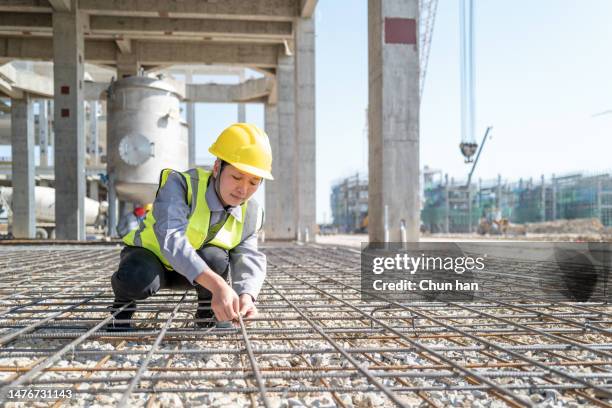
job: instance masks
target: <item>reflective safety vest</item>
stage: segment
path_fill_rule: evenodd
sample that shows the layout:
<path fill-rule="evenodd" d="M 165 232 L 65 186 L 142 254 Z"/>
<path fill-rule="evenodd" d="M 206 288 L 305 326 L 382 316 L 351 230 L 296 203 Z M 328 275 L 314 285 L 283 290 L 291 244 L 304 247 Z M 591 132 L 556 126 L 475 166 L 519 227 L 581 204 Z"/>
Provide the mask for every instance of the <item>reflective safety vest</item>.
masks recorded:
<path fill-rule="evenodd" d="M 197 173 L 198 177 L 195 181 L 188 172 L 179 173 L 185 178 L 187 189 L 187 203 L 191 208 L 186 231 L 186 236 L 190 244 L 197 250 L 203 246 L 208 233 L 211 214 L 205 195 L 207 189 L 207 185 L 211 172 L 198 168 Z M 172 269 L 171 265 L 162 255 L 154 230 L 155 219 L 152 211 L 149 211 L 138 229 L 132 230 L 122 239 L 125 244 L 132 246 L 144 247 L 155 254 L 167 268 Z M 247 215 L 247 201 L 241 205 L 242 215 L 242 221 L 239 221 L 230 214 L 225 223 L 207 244 L 230 250 L 237 246 L 242 241 L 243 229 Z M 158 192 L 165 184 L 168 177 L 174 170 L 170 169 L 165 169 L 161 172 Z M 196 189 L 196 197 L 192 197 L 192 192 Z M 196 203 L 191 203 L 194 198 Z M 197 186 L 191 184 L 197 182 Z"/>

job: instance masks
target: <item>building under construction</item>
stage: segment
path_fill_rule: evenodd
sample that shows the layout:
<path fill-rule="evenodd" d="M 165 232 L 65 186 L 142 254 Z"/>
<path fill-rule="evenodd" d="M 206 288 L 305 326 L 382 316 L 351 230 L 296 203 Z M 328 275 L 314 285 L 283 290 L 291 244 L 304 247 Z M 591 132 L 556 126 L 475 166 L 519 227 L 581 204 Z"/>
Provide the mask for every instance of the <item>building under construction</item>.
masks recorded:
<path fill-rule="evenodd" d="M 612 176 L 608 173 L 587 174 L 581 173 L 568 174 L 560 176 L 542 177 L 536 181 L 532 179 L 511 181 L 500 176 L 494 180 L 481 180 L 466 187 L 466 181 L 458 181 L 443 174 L 426 168 L 423 175 L 421 222 L 423 231 L 434 233 L 464 233 L 477 232 L 482 220 L 488 218 L 505 219 L 514 224 L 536 223 L 557 220 L 598 219 L 604 227 L 612 226 Z M 338 181 L 334 184 L 330 198 L 334 226 L 341 232 L 363 232 L 367 231 L 368 199 L 368 176 L 358 174 Z"/>
<path fill-rule="evenodd" d="M 612 226 L 612 178 L 609 173 L 591 174 L 576 173 L 560 176 L 542 177 L 536 180 L 530 179 L 510 180 L 499 177 L 495 180 L 481 180 L 466 187 L 464 182 L 441 176 L 441 172 L 431 172 L 424 177 L 423 193 L 424 201 L 421 215 L 424 228 L 433 233 L 440 232 L 463 233 L 476 231 L 482 218 L 493 217 L 506 219 L 515 224 L 533 223 L 557 220 L 567 220 L 593 218 L 599 219 L 603 226 Z"/>
<path fill-rule="evenodd" d="M 339 232 L 349 233 L 356 232 L 365 232 L 367 228 L 368 202 L 368 181 L 367 176 L 357 174 L 337 182 L 333 185 L 330 199 L 332 218 L 332 224 L 337 227 Z"/>

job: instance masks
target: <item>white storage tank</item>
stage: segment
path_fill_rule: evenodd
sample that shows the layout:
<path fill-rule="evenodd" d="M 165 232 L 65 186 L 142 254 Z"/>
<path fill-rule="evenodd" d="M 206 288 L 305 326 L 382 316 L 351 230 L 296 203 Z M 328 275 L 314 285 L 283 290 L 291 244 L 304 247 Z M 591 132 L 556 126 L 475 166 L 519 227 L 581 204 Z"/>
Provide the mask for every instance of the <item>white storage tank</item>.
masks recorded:
<path fill-rule="evenodd" d="M 108 106 L 107 135 L 108 139 L 107 168 L 109 176 L 114 175 L 117 198 L 124 201 L 145 204 L 153 201 L 157 190 L 160 172 L 166 167 L 184 172 L 188 167 L 188 136 L 180 116 L 180 102 L 182 97 L 172 85 L 155 78 L 132 76 L 112 83 L 108 92 Z"/>

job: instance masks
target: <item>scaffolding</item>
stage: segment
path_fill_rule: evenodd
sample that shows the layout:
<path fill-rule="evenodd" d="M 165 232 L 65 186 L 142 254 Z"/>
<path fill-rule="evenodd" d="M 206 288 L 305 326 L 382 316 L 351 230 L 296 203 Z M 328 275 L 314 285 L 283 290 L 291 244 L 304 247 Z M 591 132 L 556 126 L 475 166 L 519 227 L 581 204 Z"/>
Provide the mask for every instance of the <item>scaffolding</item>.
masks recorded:
<path fill-rule="evenodd" d="M 612 178 L 609 173 L 593 174 L 578 173 L 560 176 L 553 175 L 546 180 L 543 175 L 538 181 L 520 179 L 516 181 L 503 180 L 501 176 L 494 180 L 481 180 L 466 187 L 464 182 L 449 181 L 448 177 L 436 183 L 425 183 L 424 188 L 424 203 L 421 216 L 424 227 L 428 232 L 475 232 L 481 218 L 491 216 L 506 219 L 513 223 L 522 224 L 564 219 L 565 220 L 591 218 L 597 218 L 604 227 L 612 226 Z"/>
<path fill-rule="evenodd" d="M 259 316 L 229 329 L 200 329 L 192 321 L 196 305 L 195 291 L 163 291 L 141 303 L 132 321 L 137 330 L 129 332 L 108 332 L 102 329 L 114 318 L 108 311 L 113 299 L 109 280 L 118 263 L 119 248 L 104 246 L 0 246 L 0 404 L 8 402 L 11 390 L 70 389 L 72 398 L 46 400 L 49 404 L 78 406 L 91 405 L 132 406 L 178 405 L 279 406 L 282 401 L 310 406 L 490 406 L 489 402 L 516 407 L 537 404 L 579 404 L 610 407 L 612 370 L 612 345 L 609 340 L 612 323 L 612 309 L 609 303 L 535 302 L 523 288 L 517 288 L 513 277 L 500 274 L 492 278 L 499 296 L 476 302 L 420 302 L 398 303 L 385 299 L 369 302 L 361 301 L 360 251 L 314 245 L 279 244 L 262 248 L 268 257 L 268 276 L 258 300 Z"/>

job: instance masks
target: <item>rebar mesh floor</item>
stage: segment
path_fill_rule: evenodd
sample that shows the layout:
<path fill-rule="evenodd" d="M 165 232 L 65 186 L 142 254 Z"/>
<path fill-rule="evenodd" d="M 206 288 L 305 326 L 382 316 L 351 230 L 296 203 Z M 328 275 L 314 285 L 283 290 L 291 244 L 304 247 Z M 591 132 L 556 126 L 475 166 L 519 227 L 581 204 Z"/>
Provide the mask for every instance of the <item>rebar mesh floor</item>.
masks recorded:
<path fill-rule="evenodd" d="M 408 406 L 610 406 L 612 393 L 612 306 L 603 303 L 528 303 L 524 299 L 463 303 L 415 303 L 361 302 L 359 275 L 360 260 L 358 251 L 312 245 L 301 246 L 288 244 L 263 247 L 268 257 L 268 277 L 258 300 L 259 316 L 235 329 L 198 329 L 192 320 L 196 305 L 195 291 L 163 291 L 141 303 L 133 321 L 138 329 L 130 333 L 107 332 L 103 328 L 112 318 L 108 311 L 113 299 L 109 280 L 119 261 L 119 247 L 94 246 L 72 247 L 2 246 L 0 255 L 0 403 L 12 403 L 8 393 L 13 389 L 69 389 L 73 396 L 69 399 L 47 399 L 37 402 L 45 406 L 283 406 L 349 407 Z"/>

